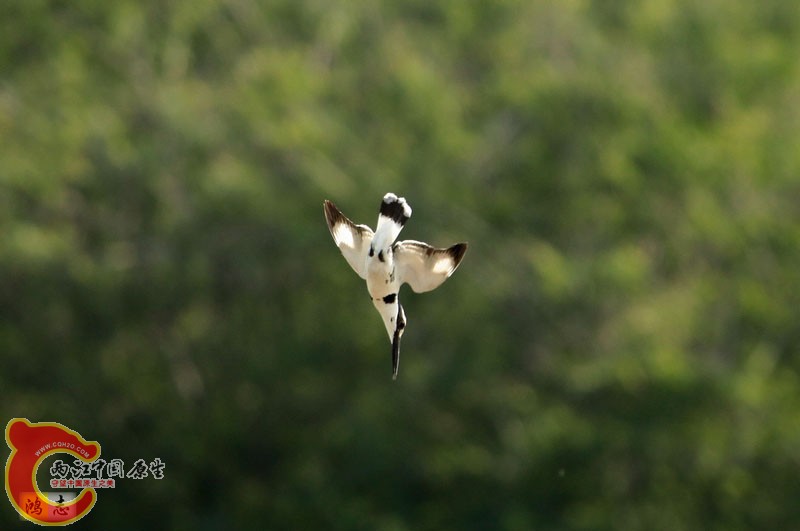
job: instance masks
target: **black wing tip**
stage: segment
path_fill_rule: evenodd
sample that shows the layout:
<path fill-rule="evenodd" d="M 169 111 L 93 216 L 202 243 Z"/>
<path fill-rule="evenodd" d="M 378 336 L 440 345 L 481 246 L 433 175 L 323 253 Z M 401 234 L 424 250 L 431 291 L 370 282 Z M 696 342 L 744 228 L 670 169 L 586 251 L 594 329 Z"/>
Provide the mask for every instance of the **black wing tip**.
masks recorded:
<path fill-rule="evenodd" d="M 461 242 L 463 243 L 458 243 L 448 248 L 447 251 L 448 255 L 453 259 L 454 263 L 454 269 L 459 265 L 463 258 L 467 250 L 468 244 L 467 242 Z"/>
<path fill-rule="evenodd" d="M 404 197 L 398 197 L 392 193 L 387 193 L 383 198 L 379 212 L 383 216 L 390 218 L 395 222 L 403 226 L 411 216 L 411 209 Z"/>
<path fill-rule="evenodd" d="M 331 229 L 335 223 L 335 219 L 337 219 L 340 213 L 338 209 L 335 204 L 330 201 L 325 199 L 323 203 L 323 207 L 326 220 Z"/>
<path fill-rule="evenodd" d="M 332 233 L 335 226 L 340 223 L 346 223 L 349 221 L 333 202 L 326 199 L 323 203 L 324 211 L 327 223 Z"/>

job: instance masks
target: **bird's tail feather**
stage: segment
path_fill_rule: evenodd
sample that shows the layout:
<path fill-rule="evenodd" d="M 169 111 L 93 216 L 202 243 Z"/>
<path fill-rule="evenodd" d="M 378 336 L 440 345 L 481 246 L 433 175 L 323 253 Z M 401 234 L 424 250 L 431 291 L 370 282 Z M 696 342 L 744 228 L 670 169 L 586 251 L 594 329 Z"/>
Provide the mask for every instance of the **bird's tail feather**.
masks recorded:
<path fill-rule="evenodd" d="M 412 210 L 410 206 L 403 197 L 398 197 L 392 193 L 387 193 L 384 197 L 381 204 L 376 229 L 375 243 L 380 247 L 389 246 L 395 241 L 407 220 L 411 217 Z"/>

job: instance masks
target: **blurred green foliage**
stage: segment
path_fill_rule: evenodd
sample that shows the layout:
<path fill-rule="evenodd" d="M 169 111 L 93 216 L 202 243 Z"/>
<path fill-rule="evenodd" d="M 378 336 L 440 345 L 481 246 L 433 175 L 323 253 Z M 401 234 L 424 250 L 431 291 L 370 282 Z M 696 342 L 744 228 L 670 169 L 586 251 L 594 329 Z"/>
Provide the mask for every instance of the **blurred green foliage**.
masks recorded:
<path fill-rule="evenodd" d="M 167 479 L 120 482 L 77 527 L 101 529 L 355 529 L 392 531 L 457 529 L 688 530 L 798 529 L 800 520 L 800 10 L 793 1 L 439 1 L 197 0 L 190 2 L 8 0 L 0 9 L 0 414 L 64 424 L 101 443 L 104 458 L 163 458 Z M 383 193 L 405 194 L 415 211 L 402 236 L 442 245 L 468 239 L 471 248 L 456 276 L 430 295 L 402 294 L 409 319 L 398 382 L 390 379 L 390 347 L 362 285 L 333 246 L 322 215 L 322 199 L 333 199 L 354 221 L 373 224 Z M 2 529 L 23 528 L 9 503 L 0 513 Z"/>

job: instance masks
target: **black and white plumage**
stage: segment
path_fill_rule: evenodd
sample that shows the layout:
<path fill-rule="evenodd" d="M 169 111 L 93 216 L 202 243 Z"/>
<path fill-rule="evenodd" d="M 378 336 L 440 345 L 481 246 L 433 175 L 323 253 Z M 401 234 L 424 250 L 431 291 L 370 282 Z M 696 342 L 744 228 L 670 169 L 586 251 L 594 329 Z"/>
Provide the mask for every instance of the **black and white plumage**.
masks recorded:
<path fill-rule="evenodd" d="M 377 225 L 374 233 L 369 226 L 353 223 L 330 201 L 324 200 L 324 213 L 332 236 L 347 262 L 360 277 L 366 280 L 367 288 L 373 303 L 383 320 L 392 345 L 392 375 L 395 380 L 398 374 L 400 339 L 406 327 L 407 322 L 405 313 L 399 301 L 399 289 L 403 283 L 409 284 L 414 292 L 421 293 L 433 290 L 444 282 L 456 269 L 463 258 L 467 248 L 467 243 L 459 243 L 447 248 L 436 248 L 422 242 L 412 240 L 395 242 L 404 225 L 411 216 L 412 210 L 406 199 L 387 192 L 381 203 Z"/>

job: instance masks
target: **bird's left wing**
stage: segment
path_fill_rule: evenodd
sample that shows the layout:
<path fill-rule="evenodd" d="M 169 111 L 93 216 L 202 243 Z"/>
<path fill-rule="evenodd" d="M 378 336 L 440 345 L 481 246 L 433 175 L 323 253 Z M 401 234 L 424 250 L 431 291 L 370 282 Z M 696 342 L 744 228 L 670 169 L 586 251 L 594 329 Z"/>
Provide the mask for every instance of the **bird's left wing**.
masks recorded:
<path fill-rule="evenodd" d="M 365 261 L 373 236 L 373 232 L 367 225 L 356 225 L 341 212 L 331 201 L 324 200 L 324 212 L 331 235 L 348 263 L 361 278 L 366 279 Z"/>
<path fill-rule="evenodd" d="M 398 242 L 393 248 L 397 279 L 401 283 L 408 283 L 414 292 L 420 293 L 432 290 L 442 284 L 456 269 L 466 253 L 467 243 L 456 244 L 448 248 L 435 248 L 425 243 L 412 240 Z"/>

